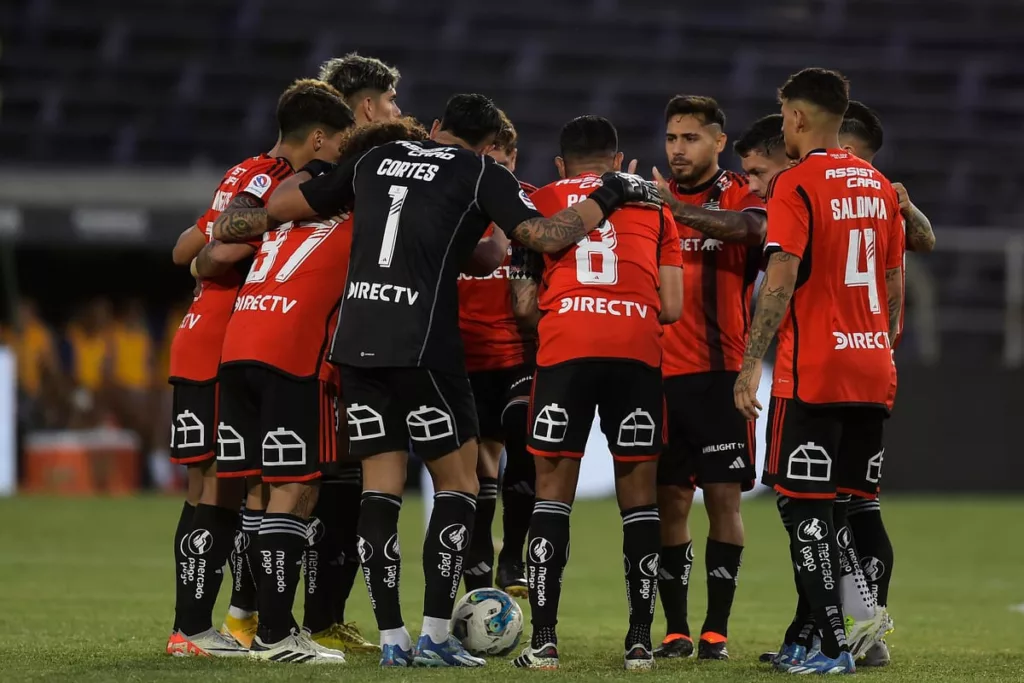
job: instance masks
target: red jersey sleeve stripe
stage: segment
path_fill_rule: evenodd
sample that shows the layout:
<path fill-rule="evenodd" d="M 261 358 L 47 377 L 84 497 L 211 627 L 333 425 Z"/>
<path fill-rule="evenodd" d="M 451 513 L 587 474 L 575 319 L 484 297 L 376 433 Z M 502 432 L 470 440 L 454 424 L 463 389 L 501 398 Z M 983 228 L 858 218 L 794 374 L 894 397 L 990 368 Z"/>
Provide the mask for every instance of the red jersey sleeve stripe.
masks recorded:
<path fill-rule="evenodd" d="M 284 160 L 278 160 L 278 162 L 273 166 L 269 172 L 270 176 L 277 180 L 282 180 L 292 174 L 292 168 L 290 163 Z"/>

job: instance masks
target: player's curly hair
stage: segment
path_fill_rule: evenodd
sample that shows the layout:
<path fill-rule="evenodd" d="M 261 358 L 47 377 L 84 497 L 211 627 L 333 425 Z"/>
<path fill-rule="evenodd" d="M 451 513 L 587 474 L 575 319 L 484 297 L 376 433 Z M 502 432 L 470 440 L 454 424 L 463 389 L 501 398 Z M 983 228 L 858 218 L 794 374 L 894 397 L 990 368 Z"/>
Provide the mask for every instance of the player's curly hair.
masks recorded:
<path fill-rule="evenodd" d="M 674 116 L 695 116 L 704 126 L 716 124 L 724 130 L 726 123 L 726 118 L 724 112 L 714 98 L 705 96 L 687 95 L 676 95 L 668 103 L 665 110 L 665 117 L 666 125 Z"/>
<path fill-rule="evenodd" d="M 838 71 L 819 68 L 806 68 L 795 74 L 791 75 L 778 91 L 778 100 L 805 100 L 836 116 L 841 116 L 846 112 L 849 102 L 849 80 Z"/>
<path fill-rule="evenodd" d="M 429 138 L 427 130 L 414 118 L 410 116 L 405 116 L 398 119 L 371 123 L 350 129 L 342 141 L 341 146 L 342 153 L 340 164 L 346 160 L 361 156 L 373 148 L 387 143 L 401 140 L 412 141 L 423 141 Z"/>
<path fill-rule="evenodd" d="M 517 131 L 505 112 L 499 108 L 499 112 L 502 122 L 502 128 L 495 138 L 494 143 L 495 148 L 503 151 L 507 154 L 510 154 L 517 149 L 518 141 Z"/>
<path fill-rule="evenodd" d="M 399 70 L 376 58 L 363 56 L 353 51 L 343 57 L 330 59 L 321 65 L 318 78 L 331 84 L 347 99 L 364 90 L 369 90 L 381 93 L 396 87 L 400 77 Z"/>
<path fill-rule="evenodd" d="M 874 110 L 856 100 L 850 100 L 840 131 L 840 135 L 851 135 L 862 141 L 873 154 L 877 153 L 881 148 L 884 142 L 884 132 L 880 118 Z"/>
<path fill-rule="evenodd" d="M 783 118 L 780 114 L 771 114 L 755 121 L 748 130 L 741 135 L 734 143 L 733 148 L 736 154 L 741 157 L 745 157 L 755 151 L 766 157 L 773 155 L 776 151 L 784 149 Z"/>
<path fill-rule="evenodd" d="M 283 92 L 278 101 L 276 116 L 282 138 L 304 138 L 312 128 L 318 126 L 337 132 L 353 126 L 355 122 L 354 115 L 342 98 L 340 92 L 325 82 L 313 79 L 299 79 L 294 82 Z"/>

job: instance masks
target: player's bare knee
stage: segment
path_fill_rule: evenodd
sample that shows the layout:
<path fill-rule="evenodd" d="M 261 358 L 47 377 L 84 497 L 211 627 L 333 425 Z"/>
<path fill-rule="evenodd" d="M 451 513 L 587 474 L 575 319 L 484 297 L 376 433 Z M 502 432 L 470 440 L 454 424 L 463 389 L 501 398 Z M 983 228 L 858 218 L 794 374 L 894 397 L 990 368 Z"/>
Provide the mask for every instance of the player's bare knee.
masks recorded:
<path fill-rule="evenodd" d="M 273 513 L 287 513 L 305 519 L 311 515 L 319 494 L 319 480 L 312 482 L 291 482 L 279 484 L 272 484 L 270 488 L 270 499 L 266 511 Z"/>
<path fill-rule="evenodd" d="M 186 492 L 186 501 L 193 506 L 198 505 L 201 501 L 204 479 L 204 473 L 203 462 L 197 464 L 188 466 L 186 472 L 187 487 Z"/>
<path fill-rule="evenodd" d="M 390 452 L 375 455 L 362 460 L 363 491 L 375 491 L 401 497 L 403 495 L 406 482 L 408 454 L 403 452 Z"/>
<path fill-rule="evenodd" d="M 477 460 L 476 471 L 478 478 L 497 478 L 499 473 L 499 469 L 501 454 L 503 446 L 501 442 L 495 441 L 488 439 L 482 439 L 480 443 Z"/>
<path fill-rule="evenodd" d="M 615 465 L 616 487 L 616 496 L 620 509 L 624 510 L 636 507 L 657 504 L 657 488 L 655 483 L 657 468 L 657 460 L 636 462 L 616 461 Z"/>
<path fill-rule="evenodd" d="M 203 484 L 202 503 L 208 505 L 212 505 L 229 509 L 238 509 L 241 505 L 243 498 L 246 494 L 245 480 L 241 478 L 223 478 L 219 479 L 206 477 Z"/>

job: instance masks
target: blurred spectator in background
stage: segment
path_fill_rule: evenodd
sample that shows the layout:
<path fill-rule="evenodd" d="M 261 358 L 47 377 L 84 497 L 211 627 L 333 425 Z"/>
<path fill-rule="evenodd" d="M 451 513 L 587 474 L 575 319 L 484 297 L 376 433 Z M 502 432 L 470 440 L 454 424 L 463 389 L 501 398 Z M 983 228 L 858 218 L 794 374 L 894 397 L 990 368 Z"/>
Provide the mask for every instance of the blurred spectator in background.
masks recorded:
<path fill-rule="evenodd" d="M 73 387 L 71 395 L 72 404 L 69 424 L 70 428 L 90 428 L 99 426 L 111 416 L 111 340 L 110 335 L 113 316 L 111 302 L 104 298 L 96 298 L 79 310 L 68 325 L 65 336 L 67 365 Z"/>
<path fill-rule="evenodd" d="M 0 327 L 0 343 L 8 346 L 15 352 L 17 367 L 19 428 L 31 430 L 58 426 L 63 420 L 67 411 L 64 401 L 65 383 L 53 335 L 39 316 L 34 301 L 22 298 L 12 327 Z"/>
<path fill-rule="evenodd" d="M 153 370 L 153 341 L 148 325 L 145 308 L 140 298 L 131 298 L 122 306 L 116 319 L 112 322 L 109 337 L 109 346 L 111 375 L 110 398 L 115 420 L 119 426 L 136 432 L 140 438 L 141 454 L 149 453 L 153 435 L 154 405 L 151 389 Z"/>

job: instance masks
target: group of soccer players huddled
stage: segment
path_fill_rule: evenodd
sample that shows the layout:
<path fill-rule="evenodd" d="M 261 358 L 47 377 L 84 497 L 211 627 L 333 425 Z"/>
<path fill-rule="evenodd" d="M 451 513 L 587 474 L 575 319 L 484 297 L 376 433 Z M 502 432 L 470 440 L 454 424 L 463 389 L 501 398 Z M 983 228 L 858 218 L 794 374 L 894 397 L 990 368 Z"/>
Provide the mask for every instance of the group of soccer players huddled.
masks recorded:
<path fill-rule="evenodd" d="M 517 132 L 504 113 L 483 95 L 455 95 L 429 130 L 396 105 L 399 71 L 377 59 L 353 54 L 325 62 L 317 78 L 297 80 L 279 97 L 277 144 L 227 170 L 206 212 L 179 237 L 173 256 L 197 278 L 196 298 L 172 342 L 172 458 L 188 468 L 188 491 L 175 534 L 176 614 L 166 652 L 179 656 L 243 656 L 284 663 L 345 663 L 345 653 L 376 653 L 382 666 L 483 666 L 450 632 L 457 591 L 494 586 L 530 603 L 532 634 L 514 667 L 558 669 L 557 617 L 579 467 L 596 410 L 614 460 L 628 606 L 624 667 L 649 670 L 657 657 L 728 660 L 728 624 L 745 546 L 740 493 L 752 488 L 761 360 L 777 337 L 763 482 L 774 488 L 790 544 L 798 601 L 780 648 L 761 660 L 789 673 L 844 673 L 888 663 L 888 587 L 894 559 L 878 503 L 884 424 L 896 395 L 894 348 L 902 330 L 904 249 L 931 251 L 935 238 L 927 218 L 870 163 L 883 144 L 882 125 L 873 110 L 849 98 L 849 83 L 838 72 L 805 68 L 778 89 L 781 112 L 758 120 L 732 145 L 746 174 L 721 169 L 726 116 L 712 97 L 675 95 L 664 110 L 667 171 L 642 178 L 624 160 L 612 122 L 589 114 L 565 123 L 555 163 L 560 180 L 538 189 L 516 179 Z M 423 545 L 424 607 L 421 636 L 414 641 L 405 627 L 398 599 L 401 561 L 398 527 L 410 450 L 426 463 L 436 494 Z M 699 633 L 690 631 L 686 596 L 695 553 L 688 522 L 696 487 L 702 488 L 711 529 L 704 545 L 708 609 Z M 367 641 L 346 617 L 346 603 L 361 570 L 380 633 L 379 645 Z M 226 564 L 232 580 L 230 607 L 219 630 L 212 619 Z M 668 631 L 657 647 L 650 634 L 659 591 Z M 499 491 L 502 502 L 502 549 L 496 559 L 491 533 Z M 304 587 L 303 624 L 291 616 L 299 585 Z"/>

